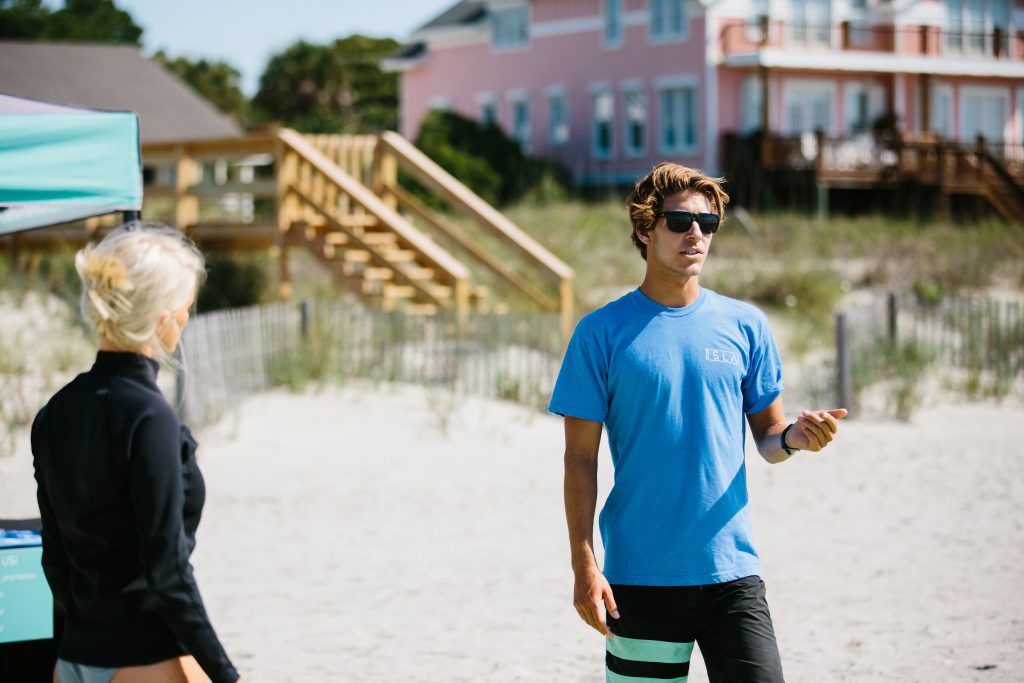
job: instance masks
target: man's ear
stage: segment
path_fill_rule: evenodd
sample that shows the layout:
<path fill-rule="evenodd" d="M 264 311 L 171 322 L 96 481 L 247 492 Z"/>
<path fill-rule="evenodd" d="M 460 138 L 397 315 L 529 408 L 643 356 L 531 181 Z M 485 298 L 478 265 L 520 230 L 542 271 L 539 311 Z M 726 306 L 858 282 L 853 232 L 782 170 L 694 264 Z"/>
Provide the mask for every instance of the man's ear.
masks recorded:
<path fill-rule="evenodd" d="M 635 229 L 636 234 L 638 238 L 641 242 L 645 244 L 649 241 L 648 232 L 647 230 Z"/>

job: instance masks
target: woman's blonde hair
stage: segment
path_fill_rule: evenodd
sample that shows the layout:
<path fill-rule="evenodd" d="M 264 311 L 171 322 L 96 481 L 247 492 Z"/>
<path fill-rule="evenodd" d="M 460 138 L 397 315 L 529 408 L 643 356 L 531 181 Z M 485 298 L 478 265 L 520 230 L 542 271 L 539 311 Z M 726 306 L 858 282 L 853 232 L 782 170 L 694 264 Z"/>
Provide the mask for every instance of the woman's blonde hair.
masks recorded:
<path fill-rule="evenodd" d="M 90 244 L 76 254 L 75 265 L 83 286 L 80 302 L 82 315 L 94 328 L 100 336 L 119 348 L 138 352 L 148 349 L 161 360 L 169 360 L 169 351 L 160 342 L 159 317 L 165 311 L 176 312 L 191 302 L 205 276 L 204 258 L 192 241 L 181 231 L 159 223 L 134 222 L 122 226 L 111 232 L 97 244 Z"/>
<path fill-rule="evenodd" d="M 664 200 L 668 196 L 681 192 L 698 192 L 708 199 L 712 212 L 717 213 L 724 224 L 725 217 L 725 205 L 729 200 L 728 195 L 720 188 L 725 178 L 713 178 L 705 175 L 696 170 L 673 163 L 663 162 L 654 167 L 651 173 L 637 181 L 633 190 L 626 202 L 632 227 L 632 241 L 639 250 L 642 257 L 646 260 L 646 245 L 639 238 L 639 234 L 648 231 L 654 226 L 656 213 L 661 210 Z"/>

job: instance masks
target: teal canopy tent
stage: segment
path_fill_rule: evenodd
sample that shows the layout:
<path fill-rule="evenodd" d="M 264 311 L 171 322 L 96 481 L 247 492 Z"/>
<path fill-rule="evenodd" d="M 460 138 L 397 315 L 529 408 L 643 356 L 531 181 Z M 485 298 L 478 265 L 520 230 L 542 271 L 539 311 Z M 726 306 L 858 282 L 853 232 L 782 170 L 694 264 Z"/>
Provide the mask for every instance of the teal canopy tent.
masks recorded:
<path fill-rule="evenodd" d="M 118 211 L 139 212 L 142 204 L 142 182 L 138 116 L 133 112 L 102 111 L 22 98 L 0 93 L 0 236 L 11 233 Z"/>

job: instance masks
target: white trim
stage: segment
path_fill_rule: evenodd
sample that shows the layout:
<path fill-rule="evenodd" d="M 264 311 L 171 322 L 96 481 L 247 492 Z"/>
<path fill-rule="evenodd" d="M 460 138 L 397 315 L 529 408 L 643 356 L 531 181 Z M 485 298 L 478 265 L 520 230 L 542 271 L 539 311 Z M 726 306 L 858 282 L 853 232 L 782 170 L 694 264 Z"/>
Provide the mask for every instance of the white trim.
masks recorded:
<path fill-rule="evenodd" d="M 505 92 L 505 100 L 508 102 L 515 102 L 530 99 L 530 93 L 528 89 L 524 88 L 514 88 Z"/>
<path fill-rule="evenodd" d="M 498 98 L 495 92 L 491 91 L 484 91 L 476 94 L 473 99 L 474 103 L 480 106 L 492 103 L 497 103 Z"/>
<path fill-rule="evenodd" d="M 533 12 L 528 2 L 509 2 L 504 6 L 490 9 L 486 22 L 487 30 L 487 44 L 491 54 L 504 54 L 528 51 L 532 45 L 533 37 L 532 32 L 533 28 L 532 24 Z M 495 45 L 494 40 L 495 11 L 517 11 L 525 9 L 526 17 L 526 42 L 509 45 Z"/>
<path fill-rule="evenodd" d="M 619 89 L 622 91 L 632 91 L 645 89 L 646 85 L 644 79 L 640 78 L 629 78 L 631 79 L 626 79 L 619 82 Z"/>
<path fill-rule="evenodd" d="M 672 74 L 659 76 L 653 79 L 653 84 L 656 89 L 662 89 L 678 87 L 698 87 L 699 83 L 699 75 L 691 73 L 684 74 Z"/>
<path fill-rule="evenodd" d="M 568 19 L 539 22 L 531 27 L 531 38 L 546 38 L 567 36 L 572 34 L 603 31 L 603 16 L 590 16 Z"/>
<path fill-rule="evenodd" d="M 586 89 L 587 93 L 592 95 L 598 93 L 598 92 L 611 91 L 612 87 L 608 81 L 595 81 L 587 84 Z"/>
<path fill-rule="evenodd" d="M 552 84 L 544 87 L 544 92 L 547 97 L 555 96 L 559 95 L 568 96 L 568 87 L 562 84 Z"/>
<path fill-rule="evenodd" d="M 533 127 L 533 119 L 532 104 L 529 92 L 524 89 L 516 89 L 506 92 L 506 100 L 510 105 L 508 130 L 511 137 L 519 143 L 524 153 L 529 153 L 532 147 Z M 516 111 L 518 105 L 523 105 L 526 116 L 524 129 L 522 138 L 517 128 Z"/>
<path fill-rule="evenodd" d="M 824 52 L 815 53 L 812 59 L 804 52 L 774 48 L 764 48 L 755 53 L 725 57 L 723 66 L 736 67 L 747 67 L 762 66 L 773 68 L 811 70 L 917 74 L 1010 78 L 1024 78 L 1024 62 L 1013 62 L 991 59 L 987 60 L 949 59 L 931 56 L 894 56 L 889 54 Z"/>

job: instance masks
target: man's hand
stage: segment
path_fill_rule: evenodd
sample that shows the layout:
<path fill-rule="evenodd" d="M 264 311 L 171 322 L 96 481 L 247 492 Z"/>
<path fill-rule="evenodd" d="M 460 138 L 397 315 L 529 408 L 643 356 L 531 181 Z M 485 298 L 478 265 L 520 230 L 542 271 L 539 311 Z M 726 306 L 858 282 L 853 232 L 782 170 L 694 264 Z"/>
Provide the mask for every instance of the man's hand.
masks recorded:
<path fill-rule="evenodd" d="M 786 443 L 788 447 L 815 452 L 820 451 L 832 441 L 838 429 L 838 420 L 846 417 L 848 413 L 847 409 L 840 408 L 829 410 L 803 411 L 786 434 Z"/>
<path fill-rule="evenodd" d="M 619 617 L 613 594 L 609 584 L 603 575 L 595 569 L 577 571 L 575 580 L 574 593 L 574 605 L 581 618 L 589 625 L 605 636 L 611 638 L 613 634 L 602 615 L 602 602 L 611 616 L 616 619 Z"/>

